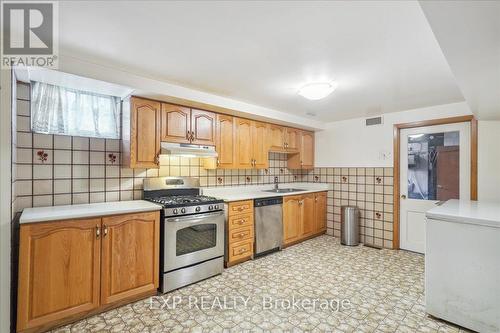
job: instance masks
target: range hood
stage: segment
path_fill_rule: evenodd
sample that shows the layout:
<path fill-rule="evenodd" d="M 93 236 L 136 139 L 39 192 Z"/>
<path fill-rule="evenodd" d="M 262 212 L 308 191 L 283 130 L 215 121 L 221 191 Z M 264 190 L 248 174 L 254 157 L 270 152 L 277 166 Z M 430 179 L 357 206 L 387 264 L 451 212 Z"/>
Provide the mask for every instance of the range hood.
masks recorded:
<path fill-rule="evenodd" d="M 178 156 L 191 157 L 217 157 L 218 155 L 215 149 L 216 148 L 212 146 L 208 146 L 189 144 L 185 144 L 165 142 L 161 142 L 161 154 L 164 155 Z"/>

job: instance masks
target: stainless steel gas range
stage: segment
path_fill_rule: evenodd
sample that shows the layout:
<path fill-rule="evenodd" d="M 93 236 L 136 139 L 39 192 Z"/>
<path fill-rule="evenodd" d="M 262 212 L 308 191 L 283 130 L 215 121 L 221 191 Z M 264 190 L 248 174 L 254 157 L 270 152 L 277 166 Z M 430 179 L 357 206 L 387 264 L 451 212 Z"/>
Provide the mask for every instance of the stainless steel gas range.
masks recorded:
<path fill-rule="evenodd" d="M 223 201 L 215 198 L 200 195 L 199 180 L 195 178 L 181 177 L 162 177 L 144 179 L 144 199 L 164 206 L 161 214 L 160 283 L 160 290 L 164 293 L 221 273 L 223 269 L 224 243 L 224 230 L 225 222 Z"/>

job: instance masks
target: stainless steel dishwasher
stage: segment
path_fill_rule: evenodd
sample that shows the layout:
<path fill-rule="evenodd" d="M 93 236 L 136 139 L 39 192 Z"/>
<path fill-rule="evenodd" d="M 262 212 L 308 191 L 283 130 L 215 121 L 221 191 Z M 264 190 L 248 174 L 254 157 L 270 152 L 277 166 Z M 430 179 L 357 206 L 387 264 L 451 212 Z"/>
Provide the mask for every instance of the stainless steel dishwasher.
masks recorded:
<path fill-rule="evenodd" d="M 282 245 L 283 230 L 282 211 L 282 205 L 283 201 L 282 197 L 274 197 L 270 198 L 254 199 L 255 215 L 255 255 L 257 256 L 266 254 L 275 251 L 280 250 Z"/>

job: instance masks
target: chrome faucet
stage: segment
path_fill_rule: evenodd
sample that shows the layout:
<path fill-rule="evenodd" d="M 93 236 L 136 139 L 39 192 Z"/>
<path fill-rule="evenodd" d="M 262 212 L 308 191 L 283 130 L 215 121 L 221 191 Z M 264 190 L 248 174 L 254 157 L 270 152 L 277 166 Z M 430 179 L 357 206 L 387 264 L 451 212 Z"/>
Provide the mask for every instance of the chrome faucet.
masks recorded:
<path fill-rule="evenodd" d="M 275 186 L 274 184 L 274 189 L 277 190 L 279 189 L 279 179 L 278 177 L 274 177 L 274 182 Z"/>

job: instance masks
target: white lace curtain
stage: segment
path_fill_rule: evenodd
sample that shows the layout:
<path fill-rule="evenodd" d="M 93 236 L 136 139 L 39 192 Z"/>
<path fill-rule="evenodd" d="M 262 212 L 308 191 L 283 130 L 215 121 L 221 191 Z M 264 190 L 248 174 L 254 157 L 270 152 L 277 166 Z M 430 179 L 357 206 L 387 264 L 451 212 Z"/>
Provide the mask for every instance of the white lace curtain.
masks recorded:
<path fill-rule="evenodd" d="M 31 81 L 31 119 L 32 131 L 39 133 L 91 137 L 116 139 L 120 138 L 120 98 L 113 96 L 92 93 L 39 82 Z"/>

